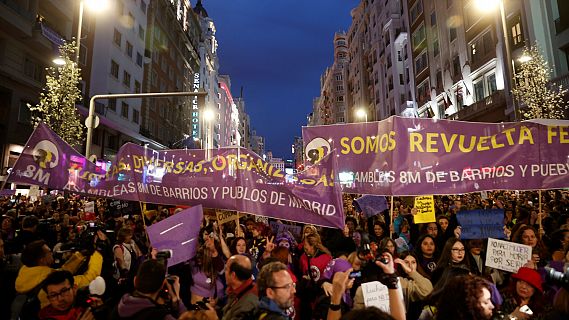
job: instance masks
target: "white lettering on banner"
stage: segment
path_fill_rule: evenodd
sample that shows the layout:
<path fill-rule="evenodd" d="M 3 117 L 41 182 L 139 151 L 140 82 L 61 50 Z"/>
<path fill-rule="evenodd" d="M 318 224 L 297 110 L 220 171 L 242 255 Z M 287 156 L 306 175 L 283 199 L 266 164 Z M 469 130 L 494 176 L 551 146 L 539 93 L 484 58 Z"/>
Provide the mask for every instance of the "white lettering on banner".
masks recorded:
<path fill-rule="evenodd" d="M 384 285 L 378 281 L 372 281 L 374 282 L 363 283 L 361 286 L 363 294 L 364 299 L 364 303 L 366 307 L 375 307 L 385 312 L 390 313 L 388 288 Z"/>
<path fill-rule="evenodd" d="M 500 240 L 489 238 L 486 253 L 486 266 L 514 273 L 531 259 L 532 255 L 532 248 L 526 245 Z"/>

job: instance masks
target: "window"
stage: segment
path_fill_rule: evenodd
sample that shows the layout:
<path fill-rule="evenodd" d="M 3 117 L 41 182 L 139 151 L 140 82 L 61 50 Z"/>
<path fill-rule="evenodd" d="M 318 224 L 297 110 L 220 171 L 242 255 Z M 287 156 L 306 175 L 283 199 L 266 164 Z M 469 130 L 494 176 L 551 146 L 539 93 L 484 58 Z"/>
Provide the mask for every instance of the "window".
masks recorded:
<path fill-rule="evenodd" d="M 142 67 L 143 61 L 143 59 L 142 55 L 138 52 L 137 51 L 136 64 L 141 67 Z"/>
<path fill-rule="evenodd" d="M 511 34 L 508 36 L 512 37 L 510 39 L 512 46 L 516 47 L 516 48 L 520 47 L 524 45 L 524 38 L 522 30 L 521 19 L 520 15 L 518 13 L 518 15 L 514 17 L 508 21 L 508 26 Z"/>
<path fill-rule="evenodd" d="M 127 57 L 128 55 L 131 59 L 133 55 L 133 46 L 128 40 L 126 43 L 126 51 Z"/>
<path fill-rule="evenodd" d="M 123 84 L 130 88 L 131 77 L 130 73 L 128 73 L 125 69 L 123 72 Z"/>
<path fill-rule="evenodd" d="M 421 105 L 429 98 L 429 80 L 427 77 L 427 79 L 417 86 L 417 94 L 418 100 Z"/>
<path fill-rule="evenodd" d="M 403 74 L 399 74 L 399 81 L 400 85 L 404 85 L 404 79 Z"/>
<path fill-rule="evenodd" d="M 425 41 L 426 37 L 426 33 L 424 23 L 422 23 L 415 31 L 412 36 L 413 49 L 415 50 Z"/>
<path fill-rule="evenodd" d="M 138 34 L 140 39 L 144 41 L 145 35 L 145 29 L 140 25 L 139 24 L 139 29 Z"/>
<path fill-rule="evenodd" d="M 147 10 L 147 5 L 145 1 L 143 0 L 141 0 L 140 7 L 140 8 L 145 15 Z"/>
<path fill-rule="evenodd" d="M 114 31 L 113 40 L 114 44 L 115 44 L 120 47 L 121 46 L 121 42 L 122 36 L 120 32 L 115 28 Z"/>
<path fill-rule="evenodd" d="M 123 101 L 121 104 L 121 116 L 128 119 L 129 113 L 129 105 L 125 102 Z"/>
<path fill-rule="evenodd" d="M 415 59 L 415 68 L 417 75 L 428 67 L 428 62 L 427 53 L 428 52 L 424 51 Z"/>
<path fill-rule="evenodd" d="M 110 72 L 113 77 L 117 79 L 118 79 L 119 69 L 119 65 L 113 60 L 111 60 L 111 68 Z"/>
<path fill-rule="evenodd" d="M 485 96 L 484 87 L 484 82 L 481 78 L 479 81 L 474 83 L 474 98 L 476 102 L 483 100 Z"/>
<path fill-rule="evenodd" d="M 409 12 L 410 12 L 410 21 L 412 25 L 423 12 L 423 9 L 422 0 L 418 0 L 411 8 Z"/>
<path fill-rule="evenodd" d="M 453 76 L 456 77 L 462 77 L 462 74 L 461 69 L 459 56 L 455 56 L 453 59 Z"/>
<path fill-rule="evenodd" d="M 116 112 L 116 99 L 109 99 L 108 102 L 108 109 Z"/>
<path fill-rule="evenodd" d="M 470 55 L 471 59 L 474 63 L 481 62 L 486 55 L 491 53 L 495 51 L 495 45 L 490 31 L 488 31 L 473 41 L 470 45 Z"/>
<path fill-rule="evenodd" d="M 133 110 L 133 117 L 132 121 L 137 124 L 139 124 L 140 113 L 138 110 L 134 109 Z"/>
<path fill-rule="evenodd" d="M 449 30 L 450 36 L 450 40 L 451 42 L 455 40 L 457 37 L 457 33 L 456 28 L 452 27 Z"/>
<path fill-rule="evenodd" d="M 135 80 L 134 85 L 134 89 L 135 93 L 140 93 L 141 91 L 141 83 L 137 80 Z"/>
<path fill-rule="evenodd" d="M 336 76 L 336 80 L 339 81 L 343 80 L 343 78 L 342 74 L 337 74 Z"/>
<path fill-rule="evenodd" d="M 488 91 L 489 95 L 490 95 L 497 91 L 496 81 L 496 77 L 494 73 L 491 74 L 485 77 L 488 85 Z"/>
<path fill-rule="evenodd" d="M 436 85 L 437 91 L 442 91 L 444 86 L 443 85 L 443 81 L 442 74 L 441 70 L 437 70 L 436 75 Z"/>
<path fill-rule="evenodd" d="M 343 91 L 344 89 L 343 85 L 339 85 L 336 87 L 336 91 Z"/>
<path fill-rule="evenodd" d="M 431 27 L 434 27 L 435 26 L 437 22 L 436 17 L 436 13 L 434 10 L 431 14 Z"/>
<path fill-rule="evenodd" d="M 44 69 L 40 63 L 31 59 L 26 57 L 24 61 L 24 74 L 38 82 L 42 82 L 44 77 L 43 71 Z"/>
<path fill-rule="evenodd" d="M 21 100 L 18 115 L 18 122 L 28 124 L 32 123 L 31 122 L 31 112 L 28 106 L 28 101 Z M 29 104 L 33 105 L 32 103 Z"/>
<path fill-rule="evenodd" d="M 344 100 L 344 96 L 337 96 L 336 99 L 337 102 L 343 102 Z"/>
<path fill-rule="evenodd" d="M 436 40 L 434 40 L 433 45 L 433 56 L 436 57 L 438 56 L 440 52 L 439 49 L 439 44 L 438 39 Z"/>

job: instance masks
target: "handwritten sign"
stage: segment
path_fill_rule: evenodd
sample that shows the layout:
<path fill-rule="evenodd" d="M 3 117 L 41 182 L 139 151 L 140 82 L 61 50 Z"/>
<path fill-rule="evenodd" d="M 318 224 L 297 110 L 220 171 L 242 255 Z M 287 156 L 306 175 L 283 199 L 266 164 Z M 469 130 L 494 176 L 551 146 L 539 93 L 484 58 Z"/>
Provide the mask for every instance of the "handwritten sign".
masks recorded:
<path fill-rule="evenodd" d="M 414 207 L 417 211 L 417 213 L 414 217 L 415 224 L 423 223 L 436 222 L 435 213 L 434 199 L 432 195 L 428 196 L 423 196 L 415 197 L 414 203 Z"/>
<path fill-rule="evenodd" d="M 87 213 L 95 213 L 95 202 L 93 201 L 89 201 L 91 202 L 86 202 L 85 205 L 84 212 Z"/>
<path fill-rule="evenodd" d="M 225 211 L 217 210 L 216 213 L 218 224 L 224 224 L 231 221 L 238 220 L 239 216 L 238 212 L 234 211 Z"/>
<path fill-rule="evenodd" d="M 486 254 L 486 266 L 514 273 L 531 259 L 532 252 L 532 248 L 526 245 L 500 240 L 489 238 Z"/>
<path fill-rule="evenodd" d="M 497 238 L 504 238 L 503 225 L 504 211 L 501 209 L 494 209 L 490 210 L 479 210 L 459 211 L 457 214 L 457 219 L 462 229 L 461 232 L 461 239 L 474 239 Z"/>
<path fill-rule="evenodd" d="M 364 299 L 364 303 L 366 307 L 375 307 L 385 312 L 390 313 L 388 288 L 377 280 L 372 282 L 364 283 L 361 285 Z"/>
<path fill-rule="evenodd" d="M 269 222 L 268 217 L 264 216 L 257 216 L 256 214 L 255 219 L 256 222 L 261 222 L 267 225 L 269 224 Z"/>

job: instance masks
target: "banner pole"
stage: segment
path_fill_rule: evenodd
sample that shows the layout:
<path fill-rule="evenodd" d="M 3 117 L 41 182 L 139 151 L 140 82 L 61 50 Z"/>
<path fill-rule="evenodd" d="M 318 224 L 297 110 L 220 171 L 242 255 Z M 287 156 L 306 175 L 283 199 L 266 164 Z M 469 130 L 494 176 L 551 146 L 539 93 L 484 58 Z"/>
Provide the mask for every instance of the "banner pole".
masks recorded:
<path fill-rule="evenodd" d="M 146 219 L 145 215 L 146 207 L 146 203 L 139 201 L 140 209 L 141 207 L 141 212 L 143 223 L 145 234 L 146 239 L 147 243 L 150 247 L 150 242 L 147 230 Z"/>
<path fill-rule="evenodd" d="M 389 235 L 390 233 L 390 238 L 393 238 L 392 227 L 394 232 L 393 220 L 394 204 L 394 198 L 395 197 L 391 196 L 390 214 L 390 230 Z"/>
<path fill-rule="evenodd" d="M 539 201 L 538 217 L 539 231 L 538 229 L 539 237 L 540 241 L 542 237 L 542 229 L 543 231 L 542 222 L 542 197 L 541 190 L 538 190 L 538 203 Z"/>

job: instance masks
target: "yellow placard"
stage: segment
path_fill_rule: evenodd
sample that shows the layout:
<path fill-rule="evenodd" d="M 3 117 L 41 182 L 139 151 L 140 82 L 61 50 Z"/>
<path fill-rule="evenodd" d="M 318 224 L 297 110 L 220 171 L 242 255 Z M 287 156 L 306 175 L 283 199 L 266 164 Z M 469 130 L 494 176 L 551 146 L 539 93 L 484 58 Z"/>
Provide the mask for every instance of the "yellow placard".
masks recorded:
<path fill-rule="evenodd" d="M 423 196 L 415 197 L 414 208 L 418 211 L 414 217 L 414 223 L 416 224 L 423 223 L 436 222 L 435 212 L 434 199 L 433 194 L 428 196 Z"/>
<path fill-rule="evenodd" d="M 237 220 L 239 219 L 239 213 L 235 211 L 216 211 L 216 215 L 218 224 L 220 225 L 226 223 L 230 221 Z"/>

